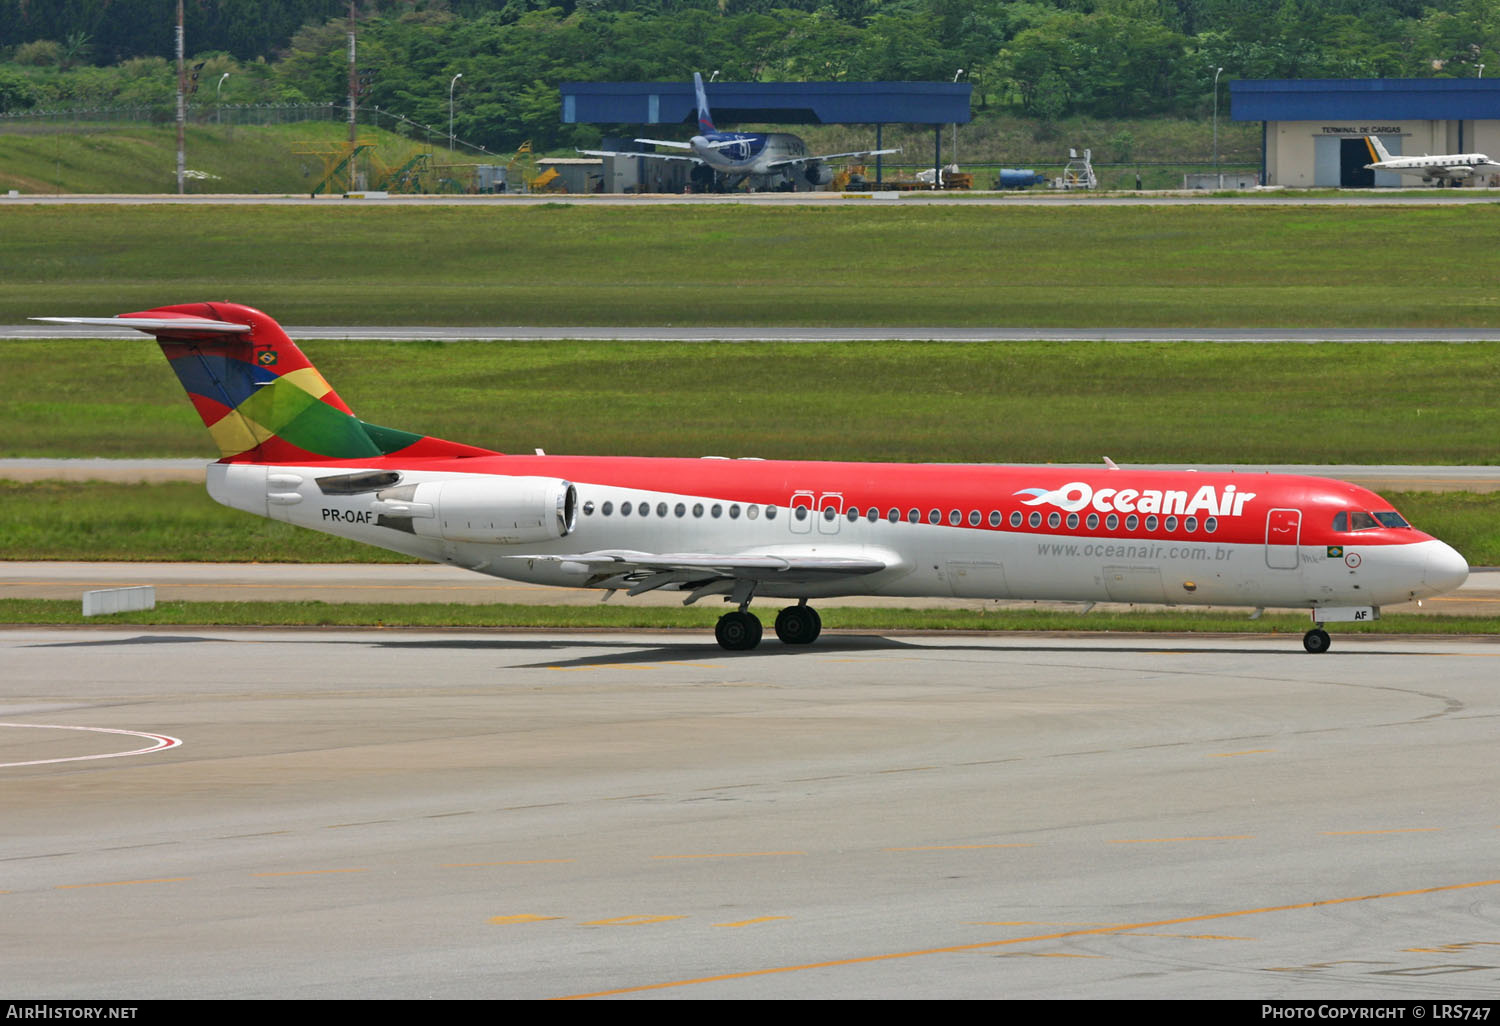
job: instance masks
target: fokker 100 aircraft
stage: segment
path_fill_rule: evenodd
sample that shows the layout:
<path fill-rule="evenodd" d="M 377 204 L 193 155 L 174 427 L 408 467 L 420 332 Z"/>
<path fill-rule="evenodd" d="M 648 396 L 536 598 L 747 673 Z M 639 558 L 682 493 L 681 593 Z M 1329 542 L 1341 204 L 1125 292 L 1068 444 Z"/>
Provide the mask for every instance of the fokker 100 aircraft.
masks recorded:
<path fill-rule="evenodd" d="M 230 507 L 501 578 L 638 595 L 659 588 L 685 593 L 685 604 L 715 595 L 736 607 L 718 620 L 716 638 L 726 650 L 753 649 L 762 639 L 761 621 L 749 611 L 753 598 L 788 600 L 774 621 L 781 642 L 798 645 L 814 642 L 822 626 L 811 599 L 855 595 L 1307 607 L 1315 624 L 1303 639 L 1307 652 L 1325 652 L 1331 643 L 1323 623 L 1377 620 L 1380 608 L 1460 587 L 1469 569 L 1456 550 L 1410 526 L 1385 500 L 1363 487 L 1324 478 L 1252 473 L 1204 473 L 1021 466 L 902 464 L 507 454 L 369 424 L 358 418 L 270 316 L 246 306 L 216 302 L 168 306 L 111 318 L 38 318 L 66 323 L 125 325 L 155 336 L 222 454 L 206 471 L 209 494 Z"/>
<path fill-rule="evenodd" d="M 797 173 L 810 185 L 828 185 L 835 175 L 827 163 L 831 160 L 897 153 L 900 149 L 884 149 L 820 155 L 809 154 L 802 138 L 786 133 L 753 133 L 719 132 L 713 124 L 701 74 L 694 72 L 694 82 L 697 102 L 699 133 L 686 142 L 636 138 L 636 142 L 689 151 L 689 155 L 590 150 L 578 151 L 593 156 L 640 158 L 671 161 L 685 161 L 705 166 L 724 178 L 724 188 L 734 189 L 747 178 L 761 188 L 775 183 L 793 183 Z"/>
<path fill-rule="evenodd" d="M 1365 136 L 1372 162 L 1364 167 L 1369 170 L 1395 172 L 1400 174 L 1420 176 L 1425 181 L 1439 181 L 1450 180 L 1456 183 L 1464 179 L 1500 173 L 1500 165 L 1493 162 L 1483 153 L 1410 156 L 1392 156 L 1377 136 Z"/>

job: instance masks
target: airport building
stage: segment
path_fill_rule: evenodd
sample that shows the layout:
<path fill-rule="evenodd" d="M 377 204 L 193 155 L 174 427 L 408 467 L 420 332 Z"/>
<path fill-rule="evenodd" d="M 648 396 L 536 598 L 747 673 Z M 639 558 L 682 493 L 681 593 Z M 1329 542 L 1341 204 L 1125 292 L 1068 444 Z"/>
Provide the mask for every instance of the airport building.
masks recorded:
<path fill-rule="evenodd" d="M 927 82 L 713 82 L 706 85 L 712 114 L 720 129 L 733 131 L 737 125 L 855 124 L 872 126 L 871 149 L 882 149 L 884 124 L 927 124 L 933 128 L 933 167 L 942 167 L 942 128 L 970 122 L 971 83 Z M 682 141 L 697 132 L 697 102 L 691 80 L 676 82 L 566 82 L 560 86 L 561 120 L 564 124 L 597 124 L 621 134 L 606 134 L 600 148 L 621 151 L 653 149 L 634 140 L 637 136 Z M 686 163 L 605 157 L 601 192 L 681 192 L 688 182 L 690 169 Z M 870 158 L 873 181 L 880 181 L 884 171 L 879 157 Z M 905 154 L 902 161 L 922 160 L 925 155 Z"/>
<path fill-rule="evenodd" d="M 1500 160 L 1500 78 L 1427 79 L 1234 80 L 1230 84 L 1232 120 L 1263 123 L 1263 163 L 1261 181 L 1268 185 L 1291 187 L 1388 187 L 1420 185 L 1420 178 L 1364 169 L 1372 161 L 1364 135 L 1378 135 L 1392 156 L 1434 154 L 1487 153 Z M 1470 183 L 1475 186 L 1500 185 L 1488 177 Z"/>

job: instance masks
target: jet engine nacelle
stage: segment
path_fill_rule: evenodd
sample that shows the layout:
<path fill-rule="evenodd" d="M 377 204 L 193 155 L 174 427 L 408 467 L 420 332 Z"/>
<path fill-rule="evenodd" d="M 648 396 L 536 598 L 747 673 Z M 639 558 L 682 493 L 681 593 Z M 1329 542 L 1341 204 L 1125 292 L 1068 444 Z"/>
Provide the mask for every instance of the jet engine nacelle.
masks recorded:
<path fill-rule="evenodd" d="M 432 504 L 432 518 L 418 517 L 412 521 L 414 533 L 456 542 L 504 544 L 553 540 L 567 535 L 575 528 L 578 507 L 576 487 L 568 481 L 537 477 L 499 476 L 420 483 L 414 492 L 415 504 Z"/>
<path fill-rule="evenodd" d="M 832 168 L 823 160 L 809 162 L 805 167 L 804 174 L 809 184 L 816 186 L 826 186 L 832 182 L 834 175 Z"/>

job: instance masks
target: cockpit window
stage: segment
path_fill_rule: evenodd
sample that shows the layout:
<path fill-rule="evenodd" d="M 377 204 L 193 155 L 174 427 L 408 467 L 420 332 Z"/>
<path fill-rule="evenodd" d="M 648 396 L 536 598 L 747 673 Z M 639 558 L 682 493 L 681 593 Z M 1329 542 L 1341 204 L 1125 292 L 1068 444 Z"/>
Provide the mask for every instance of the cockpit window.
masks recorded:
<path fill-rule="evenodd" d="M 1335 515 L 1332 526 L 1332 529 L 1336 532 L 1344 532 L 1348 530 L 1348 513 L 1341 511 Z"/>
<path fill-rule="evenodd" d="M 1350 513 L 1350 530 L 1357 531 L 1378 528 L 1380 525 L 1370 513 L 1359 511 L 1355 511 Z"/>
<path fill-rule="evenodd" d="M 1392 511 L 1380 511 L 1373 514 L 1379 523 L 1385 527 L 1404 528 L 1409 528 L 1410 526 L 1399 513 Z"/>

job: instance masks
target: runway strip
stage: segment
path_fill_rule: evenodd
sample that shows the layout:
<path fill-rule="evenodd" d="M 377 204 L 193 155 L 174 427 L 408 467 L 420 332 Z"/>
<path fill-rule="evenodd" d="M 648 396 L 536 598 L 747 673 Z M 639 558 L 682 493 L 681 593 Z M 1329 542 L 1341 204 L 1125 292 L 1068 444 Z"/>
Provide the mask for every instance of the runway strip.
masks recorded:
<path fill-rule="evenodd" d="M 264 564 L 36 562 L 0 561 L 0 598 L 62 599 L 80 601 L 85 590 L 145 585 L 155 586 L 158 601 L 303 601 L 379 603 L 516 603 L 532 605 L 594 605 L 602 601 L 602 591 L 547 587 L 499 579 L 448 566 L 432 564 Z M 1449 595 L 1382 608 L 1384 612 L 1487 616 L 1500 615 L 1500 568 L 1474 570 L 1463 587 Z M 944 598 L 900 598 L 853 596 L 819 600 L 820 608 L 845 607 L 929 609 L 1082 608 L 1081 604 Z M 618 604 L 680 606 L 682 593 L 655 591 L 631 598 L 617 595 L 611 600 Z M 1131 608 L 1127 604 L 1097 603 L 1098 612 Z M 1248 615 L 1249 610 L 1233 608 L 1233 615 Z"/>
<path fill-rule="evenodd" d="M 452 194 L 364 196 L 360 194 L 311 196 L 299 194 L 89 194 L 0 196 L 0 208 L 9 205 L 75 206 L 80 205 L 176 205 L 199 206 L 231 205 L 320 206 L 495 207 L 563 204 L 624 209 L 645 206 L 757 205 L 762 206 L 845 206 L 888 207 L 898 204 L 985 206 L 1083 206 L 1088 207 L 1181 205 L 1200 206 L 1426 206 L 1486 204 L 1500 203 L 1500 194 L 1490 188 L 1440 189 L 1350 189 L 1336 195 L 1305 195 L 1299 190 L 1265 189 L 1227 196 L 1196 191 L 1163 190 L 1130 193 L 1013 191 L 903 192 L 896 191 L 849 193 L 834 192 L 667 194 Z"/>
<path fill-rule="evenodd" d="M 672 996 L 704 998 L 1238 998 L 1493 1001 L 1500 997 L 1500 951 L 1492 942 L 1498 763 L 1492 757 L 1500 642 L 1352 638 L 1327 656 L 1306 656 L 1294 638 L 828 638 L 800 651 L 772 643 L 732 656 L 701 637 L 674 634 L 0 629 L 0 715 L 6 723 L 69 724 L 181 737 L 182 747 L 121 759 L 1 768 L 0 914 L 14 938 L 5 959 L 8 988 L 33 998 L 504 998 Z M 0 728 L 0 763 L 76 755 L 88 733 Z"/>

